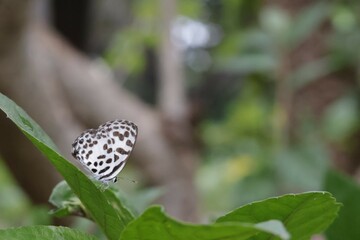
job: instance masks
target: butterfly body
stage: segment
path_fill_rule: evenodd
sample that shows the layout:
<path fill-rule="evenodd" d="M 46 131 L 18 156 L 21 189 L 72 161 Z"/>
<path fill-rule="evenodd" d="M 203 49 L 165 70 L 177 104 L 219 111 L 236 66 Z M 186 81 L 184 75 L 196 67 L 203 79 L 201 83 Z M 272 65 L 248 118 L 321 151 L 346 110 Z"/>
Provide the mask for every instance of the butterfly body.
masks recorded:
<path fill-rule="evenodd" d="M 76 139 L 72 145 L 72 155 L 83 164 L 84 167 L 98 180 L 104 183 L 112 182 L 116 182 L 117 178 L 116 177 L 125 165 L 127 159 L 132 151 L 135 144 L 138 132 L 137 126 L 132 122 L 125 120 L 112 120 L 114 121 L 109 121 L 101 125 L 96 129 L 90 129 L 85 131 Z"/>

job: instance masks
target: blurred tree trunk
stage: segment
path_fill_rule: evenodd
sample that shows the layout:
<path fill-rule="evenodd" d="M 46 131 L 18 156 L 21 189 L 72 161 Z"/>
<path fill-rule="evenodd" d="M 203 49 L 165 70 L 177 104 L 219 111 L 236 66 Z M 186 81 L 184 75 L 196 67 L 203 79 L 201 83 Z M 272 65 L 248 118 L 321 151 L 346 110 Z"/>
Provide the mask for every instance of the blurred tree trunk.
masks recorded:
<path fill-rule="evenodd" d="M 161 41 L 159 49 L 159 87 L 158 102 L 162 117 L 164 122 L 163 127 L 164 132 L 174 147 L 178 159 L 175 163 L 174 169 L 179 169 L 172 176 L 174 185 L 170 188 L 175 190 L 180 189 L 185 186 L 190 187 L 193 194 L 187 196 L 183 200 L 183 205 L 187 206 L 187 212 L 192 213 L 192 216 L 187 216 L 191 219 L 195 219 L 197 215 L 196 205 L 193 203 L 197 203 L 196 191 L 193 184 L 196 167 L 197 153 L 194 147 L 194 135 L 191 129 L 188 106 L 185 92 L 186 86 L 182 67 L 183 61 L 181 50 L 172 42 L 171 35 L 171 30 L 172 24 L 177 16 L 177 0 L 160 0 L 161 24 Z M 167 200 L 173 202 L 179 200 L 170 198 Z M 170 212 L 175 210 L 168 209 Z M 175 197 L 171 195 L 168 197 Z"/>
<path fill-rule="evenodd" d="M 110 70 L 101 64 L 90 60 L 72 48 L 48 27 L 34 20 L 33 1 L 0 0 L 0 81 L 0 91 L 11 98 L 28 112 L 45 130 L 58 146 L 63 155 L 74 161 L 70 155 L 71 142 L 88 126 L 94 127 L 108 120 L 119 118 L 125 118 L 136 122 L 139 127 L 138 141 L 133 154 L 134 161 L 140 168 L 148 185 L 164 187 L 165 192 L 159 203 L 164 205 L 170 214 L 184 220 L 195 220 L 197 211 L 196 192 L 192 181 L 195 168 L 196 151 L 191 147 L 191 131 L 188 127 L 184 91 L 176 101 L 185 109 L 174 122 L 174 116 L 162 107 L 160 112 L 150 107 L 117 84 Z M 0 152 L 16 179 L 35 203 L 46 203 L 52 188 L 61 179 L 54 169 L 25 138 L 15 126 L 3 115 L 0 119 Z M 164 43 L 161 52 L 166 61 L 174 61 L 166 58 L 166 51 L 172 50 Z M 172 97 L 167 92 L 175 89 L 163 87 L 161 91 L 166 95 Z M 180 76 L 177 83 L 179 87 L 184 88 L 183 78 Z M 159 106 L 163 106 L 166 99 L 159 97 Z M 175 69 L 182 65 L 180 61 L 174 63 Z M 162 84 L 166 84 L 168 74 L 164 76 Z M 180 74 L 180 72 L 170 72 L 170 74 Z M 176 137 L 179 132 L 181 137 Z M 164 66 L 159 68 L 165 70 Z"/>
<path fill-rule="evenodd" d="M 281 109 L 285 110 L 284 135 L 285 139 L 293 140 L 296 139 L 296 132 L 301 124 L 301 120 L 304 115 L 311 114 L 315 119 L 320 120 L 328 107 L 335 101 L 342 97 L 352 88 L 356 87 L 355 77 L 355 73 L 348 71 L 337 72 L 329 74 L 312 81 L 299 89 L 294 90 L 289 87 L 291 85 L 287 81 L 294 70 L 306 63 L 309 63 L 322 57 L 327 54 L 329 50 L 326 41 L 332 31 L 328 18 L 326 19 L 309 36 L 295 48 L 290 50 L 282 55 L 282 62 L 281 66 L 278 70 L 279 79 L 277 85 L 277 102 Z M 328 143 L 329 150 L 331 151 L 334 163 L 338 168 L 349 173 L 354 173 L 359 163 L 355 158 L 340 147 L 332 143 Z M 269 6 L 274 6 L 279 7 L 289 13 L 290 16 L 294 17 L 307 7 L 311 7 L 320 1 L 314 0 L 298 0 L 294 1 L 280 0 L 266 0 L 265 3 Z"/>

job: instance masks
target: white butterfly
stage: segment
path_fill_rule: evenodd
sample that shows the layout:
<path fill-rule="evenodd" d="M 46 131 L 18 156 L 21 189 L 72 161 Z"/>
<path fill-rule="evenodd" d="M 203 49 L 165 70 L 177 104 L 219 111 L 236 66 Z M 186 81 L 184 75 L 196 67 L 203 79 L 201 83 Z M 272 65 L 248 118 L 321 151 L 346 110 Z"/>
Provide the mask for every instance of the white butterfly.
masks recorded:
<path fill-rule="evenodd" d="M 138 132 L 137 126 L 132 122 L 125 120 L 113 120 L 100 125 L 98 129 L 90 129 L 85 131 L 78 137 L 77 137 L 72 145 L 72 155 L 83 164 L 96 179 L 106 184 L 109 182 L 117 182 L 117 176 L 125 165 L 127 159 L 133 150 L 136 140 Z"/>

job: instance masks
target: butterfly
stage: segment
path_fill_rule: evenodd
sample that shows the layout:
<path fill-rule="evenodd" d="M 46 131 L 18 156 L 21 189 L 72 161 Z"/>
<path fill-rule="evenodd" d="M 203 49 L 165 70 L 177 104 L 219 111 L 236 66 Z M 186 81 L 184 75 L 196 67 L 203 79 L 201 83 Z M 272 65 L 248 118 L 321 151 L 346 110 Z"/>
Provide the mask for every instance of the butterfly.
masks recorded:
<path fill-rule="evenodd" d="M 114 121 L 109 121 L 101 125 L 96 129 L 89 129 L 83 132 L 80 136 L 76 138 L 72 145 L 72 154 L 74 158 L 80 161 L 82 165 L 86 168 L 95 179 L 100 181 L 105 184 L 117 181 L 117 176 L 123 168 L 135 145 L 138 133 L 138 127 L 133 123 L 127 120 L 112 120 Z"/>

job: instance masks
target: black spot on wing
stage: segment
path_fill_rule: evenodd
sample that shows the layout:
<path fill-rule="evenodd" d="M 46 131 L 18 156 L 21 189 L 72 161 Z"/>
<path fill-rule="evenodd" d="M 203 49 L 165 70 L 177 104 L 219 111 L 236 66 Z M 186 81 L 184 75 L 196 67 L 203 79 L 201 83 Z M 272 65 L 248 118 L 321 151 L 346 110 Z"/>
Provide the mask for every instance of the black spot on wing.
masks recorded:
<path fill-rule="evenodd" d="M 129 151 L 127 151 L 122 148 L 117 148 L 116 151 L 117 152 L 123 155 L 125 155 L 129 154 Z"/>
<path fill-rule="evenodd" d="M 120 168 L 121 168 L 121 166 L 126 162 L 124 161 L 121 162 L 111 170 L 113 171 L 111 172 L 110 173 L 103 176 L 98 179 L 101 180 L 106 179 L 110 176 Z M 108 166 L 107 168 L 109 168 Z"/>
<path fill-rule="evenodd" d="M 100 170 L 98 174 L 101 174 L 107 171 L 110 167 L 108 166 Z"/>
<path fill-rule="evenodd" d="M 129 140 L 127 140 L 126 143 L 127 146 L 132 147 L 133 147 L 133 143 Z"/>

